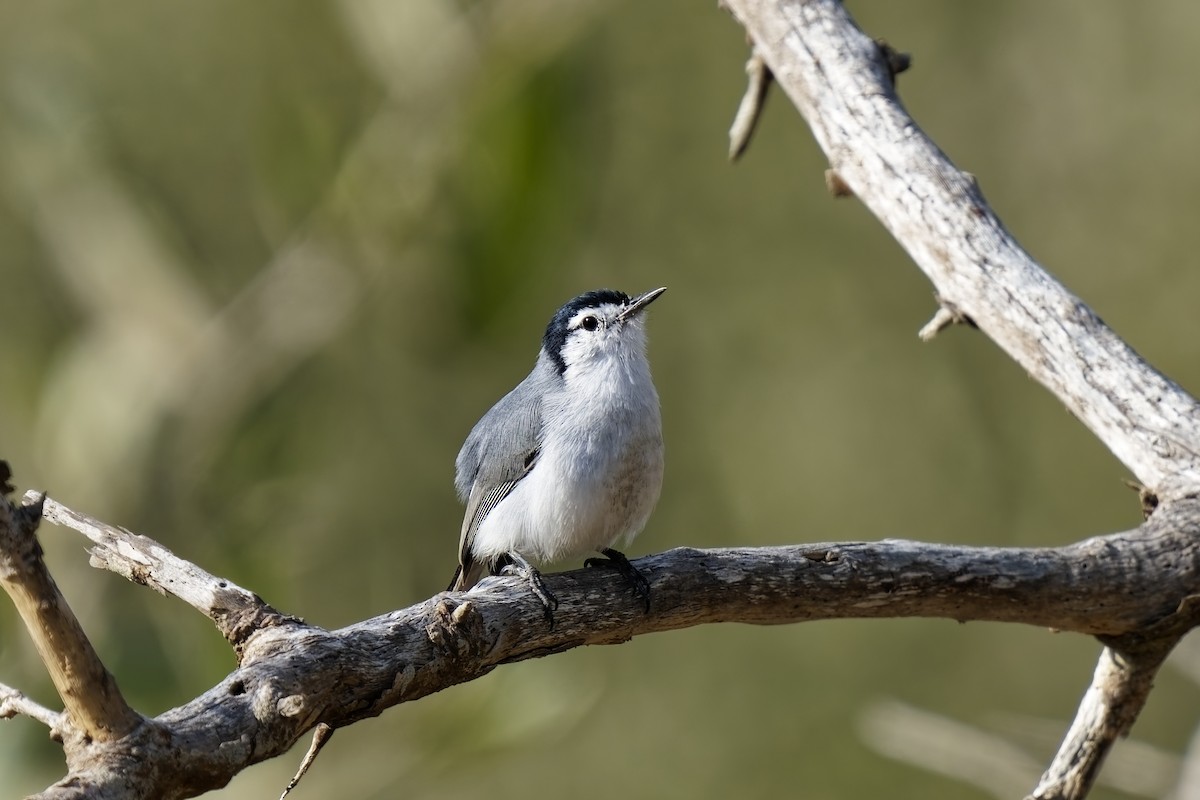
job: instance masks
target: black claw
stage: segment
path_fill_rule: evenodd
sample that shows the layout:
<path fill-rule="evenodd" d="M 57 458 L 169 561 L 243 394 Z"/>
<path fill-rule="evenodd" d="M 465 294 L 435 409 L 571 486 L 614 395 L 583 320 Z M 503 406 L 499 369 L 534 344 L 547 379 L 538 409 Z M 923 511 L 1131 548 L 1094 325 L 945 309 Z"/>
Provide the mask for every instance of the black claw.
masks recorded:
<path fill-rule="evenodd" d="M 649 582 L 641 572 L 629 561 L 625 555 L 611 548 L 604 548 L 601 552 L 606 558 L 590 558 L 584 561 L 585 567 L 598 567 L 615 568 L 630 585 L 634 592 L 643 602 L 647 613 L 650 611 L 650 596 L 651 592 Z"/>
<path fill-rule="evenodd" d="M 550 628 L 554 628 L 554 620 L 553 613 L 558 607 L 559 603 L 556 597 L 547 587 L 540 572 L 518 553 L 511 552 L 501 557 L 497 565 L 499 574 L 519 576 L 527 581 L 532 592 L 541 602 L 546 620 Z"/>

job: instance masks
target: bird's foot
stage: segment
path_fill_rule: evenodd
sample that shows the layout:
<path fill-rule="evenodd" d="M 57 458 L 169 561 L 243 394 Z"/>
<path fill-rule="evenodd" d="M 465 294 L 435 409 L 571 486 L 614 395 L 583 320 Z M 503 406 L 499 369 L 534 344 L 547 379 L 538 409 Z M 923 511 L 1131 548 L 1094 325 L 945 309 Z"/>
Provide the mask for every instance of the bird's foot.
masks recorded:
<path fill-rule="evenodd" d="M 611 548 L 605 548 L 600 551 L 606 558 L 590 558 L 584 561 L 585 567 L 603 567 L 616 569 L 630 585 L 634 592 L 644 603 L 646 612 L 650 611 L 650 586 L 648 581 L 645 577 L 627 558 L 623 553 Z"/>
<path fill-rule="evenodd" d="M 522 556 L 514 551 L 506 554 L 499 559 L 497 565 L 497 574 L 521 577 L 527 581 L 532 592 L 542 604 L 545 618 L 552 629 L 554 624 L 553 612 L 557 609 L 559 602 L 553 593 L 547 588 L 540 572 Z"/>

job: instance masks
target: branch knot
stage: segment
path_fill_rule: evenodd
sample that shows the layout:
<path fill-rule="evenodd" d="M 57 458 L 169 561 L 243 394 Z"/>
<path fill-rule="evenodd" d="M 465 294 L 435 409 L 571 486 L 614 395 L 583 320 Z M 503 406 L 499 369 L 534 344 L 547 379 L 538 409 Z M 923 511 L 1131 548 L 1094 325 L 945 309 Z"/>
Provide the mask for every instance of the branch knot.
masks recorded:
<path fill-rule="evenodd" d="M 425 628 L 429 640 L 437 647 L 448 654 L 464 657 L 470 655 L 479 655 L 489 649 L 486 642 L 485 629 L 482 616 L 470 600 L 459 600 L 447 596 L 439 600 L 433 611 L 432 619 Z"/>

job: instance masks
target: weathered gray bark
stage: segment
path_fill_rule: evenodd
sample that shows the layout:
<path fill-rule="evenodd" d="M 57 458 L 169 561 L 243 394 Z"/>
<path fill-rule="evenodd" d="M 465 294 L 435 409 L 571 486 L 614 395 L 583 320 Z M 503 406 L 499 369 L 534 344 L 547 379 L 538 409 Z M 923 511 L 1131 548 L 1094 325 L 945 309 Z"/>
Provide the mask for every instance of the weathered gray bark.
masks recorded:
<path fill-rule="evenodd" d="M 1062 401 L 1148 488 L 1151 501 L 1162 503 L 1155 515 L 1185 537 L 1197 524 L 1192 500 L 1200 491 L 1200 404 L 1147 364 L 1081 301 L 1050 276 L 1015 241 L 988 206 L 974 178 L 956 168 L 908 115 L 895 93 L 895 61 L 890 50 L 860 32 L 837 0 L 725 0 L 725 5 L 746 28 L 755 51 L 805 119 L 831 163 L 834 187 L 857 196 L 883 223 L 935 285 L 942 308 L 921 334 L 928 339 L 949 323 L 970 320 Z M 1163 626 L 1148 647 L 1142 638 L 1111 640 L 1066 740 L 1032 796 L 1039 798 L 1085 797 L 1113 741 L 1128 731 L 1149 692 L 1154 674 L 1179 637 L 1192 626 L 1190 610 Z M 1172 565 L 1139 561 L 1139 577 L 1150 591 Z M 1163 601 L 1180 604 L 1197 590 L 1193 583 Z"/>
<path fill-rule="evenodd" d="M 68 669 L 69 685 L 59 687 L 70 714 L 41 709 L 15 690 L 0 686 L 0 716 L 25 713 L 55 726 L 64 740 L 69 776 L 41 795 L 50 798 L 188 797 L 223 785 L 248 765 L 282 754 L 321 722 L 336 728 L 479 676 L 500 664 L 544 656 L 582 645 L 619 643 L 639 634 L 723 621 L 776 624 L 845 617 L 923 617 L 1018 622 L 1098 636 L 1108 645 L 1075 723 L 1034 797 L 1084 797 L 1112 741 L 1133 723 L 1165 654 L 1198 619 L 1193 597 L 1200 587 L 1200 405 L 1146 363 L 1023 251 L 989 209 L 973 179 L 957 170 L 911 120 L 896 97 L 887 53 L 860 32 L 835 0 L 725 0 L 752 40 L 755 53 L 807 120 L 832 164 L 831 185 L 853 193 L 878 216 L 934 283 L 944 307 L 923 334 L 931 335 L 950 322 L 970 320 L 1048 388 L 1147 485 L 1155 513 L 1139 528 L 1057 548 L 978 548 L 891 541 L 716 550 L 679 549 L 635 561 L 651 581 L 653 604 L 648 614 L 614 574 L 593 569 L 546 577 L 561 603 L 551 630 L 539 604 L 516 580 L 494 579 L 465 594 L 438 597 L 334 632 L 276 612 L 253 594 L 173 556 L 160 545 L 46 502 L 46 518 L 81 531 L 95 543 L 93 563 L 183 599 L 212 619 L 239 654 L 239 668 L 201 697 L 152 719 L 128 716 L 121 703 L 97 704 L 81 719 L 69 698 L 107 691 L 107 672 Z M 28 579 L 28 561 L 40 562 L 30 522 L 37 514 L 7 505 L 0 517 L 0 577 L 9 594 L 48 592 Z M 87 658 L 81 631 L 52 637 L 47 660 Z M 754 120 L 742 119 L 735 147 L 744 146 Z M 758 102 L 769 80 L 756 68 Z M 111 737 L 79 735 L 90 729 L 115 731 Z"/>

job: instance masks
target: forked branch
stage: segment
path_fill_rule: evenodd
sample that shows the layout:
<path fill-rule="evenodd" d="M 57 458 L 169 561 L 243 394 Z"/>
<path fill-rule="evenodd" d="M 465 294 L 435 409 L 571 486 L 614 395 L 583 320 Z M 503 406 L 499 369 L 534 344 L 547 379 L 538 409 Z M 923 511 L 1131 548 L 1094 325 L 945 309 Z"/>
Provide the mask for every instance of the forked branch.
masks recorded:
<path fill-rule="evenodd" d="M 35 496 L 27 506 L 12 506 L 6 497 L 0 497 L 0 585 L 9 596 L 23 621 L 66 709 L 74 730 L 90 741 L 110 741 L 127 736 L 142 720 L 127 704 L 113 677 L 104 666 L 47 569 L 35 534 L 41 517 L 42 499 Z M 7 698 L 10 710 L 31 710 L 18 693 Z M 7 474 L 7 464 L 1 468 Z"/>
<path fill-rule="evenodd" d="M 243 638 L 239 668 L 207 693 L 104 744 L 76 745 L 68 736 L 69 778 L 46 792 L 45 797 L 188 797 L 219 787 L 250 765 L 283 753 L 316 726 L 342 727 L 397 705 L 481 676 L 499 665 L 552 654 L 583 645 L 621 643 L 636 635 L 717 622 L 780 624 L 832 618 L 929 617 L 1020 622 L 1067 631 L 1123 637 L 1175 616 L 1180 602 L 1200 581 L 1200 511 L 1191 503 L 1164 503 L 1141 528 L 1058 548 L 975 548 L 904 541 L 850 542 L 787 547 L 696 550 L 683 548 L 637 560 L 637 567 L 650 579 L 653 603 L 649 614 L 616 575 L 597 569 L 545 576 L 560 601 L 553 630 L 546 625 L 541 606 L 518 579 L 491 579 L 465 594 L 442 594 L 417 605 L 331 632 L 289 617 L 282 623 L 269 615 Z M 174 570 L 174 556 L 155 542 L 120 529 L 110 529 L 93 561 L 129 577 L 128 557 L 142 565 L 137 579 L 152 586 L 172 579 L 206 584 L 208 573 Z M 108 527 L 61 507 L 60 517 L 82 527 Z M 1159 565 L 1168 567 L 1162 581 L 1151 587 L 1136 578 Z M 142 563 L 139 554 L 149 549 L 160 556 L 151 564 Z M 176 586 L 182 596 L 199 587 Z"/>
<path fill-rule="evenodd" d="M 753 49 L 803 116 L 829 160 L 841 194 L 854 194 L 874 213 L 932 281 L 942 307 L 920 334 L 926 340 L 951 323 L 970 320 L 1048 389 L 1106 445 L 1146 487 L 1151 500 L 1194 498 L 1200 493 L 1200 403 L 1151 367 L 1076 297 L 1051 276 L 1017 243 L 987 204 L 974 177 L 957 169 L 910 117 L 895 94 L 895 55 L 859 30 L 838 0 L 723 0 L 726 6 L 745 27 Z M 1086 795 L 1115 737 L 1126 732 L 1145 702 L 1154 675 L 1179 636 L 1160 632 L 1152 649 L 1126 653 L 1112 646 L 1104 651 L 1093 684 L 1056 759 L 1034 794 L 1038 798 L 1081 798 Z M 1196 587 L 1171 598 L 1182 605 L 1172 620 L 1187 630 L 1194 624 L 1187 599 Z M 1139 577 L 1150 592 L 1164 571 L 1161 567 Z M 1178 525 L 1194 525 L 1194 520 L 1180 518 Z"/>

